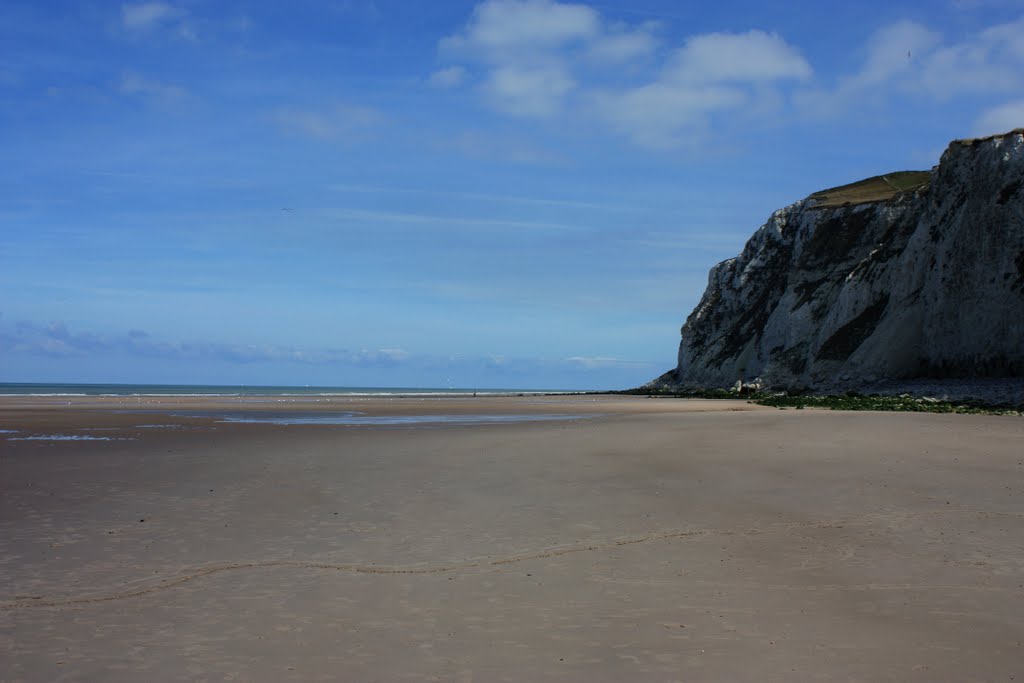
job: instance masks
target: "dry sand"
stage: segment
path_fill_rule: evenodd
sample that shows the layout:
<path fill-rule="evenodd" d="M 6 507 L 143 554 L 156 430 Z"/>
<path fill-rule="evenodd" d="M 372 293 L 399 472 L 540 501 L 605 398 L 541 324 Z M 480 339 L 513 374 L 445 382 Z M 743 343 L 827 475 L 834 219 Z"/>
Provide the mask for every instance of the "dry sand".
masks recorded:
<path fill-rule="evenodd" d="M 774 410 L 741 403 L 594 397 L 292 401 L 288 404 L 165 398 L 60 400 L 0 398 L 0 428 L 31 434 L 102 436 L 132 441 L 0 441 L 0 680 L 485 681 L 925 681 L 1024 680 L 1024 419 L 1009 417 Z M 375 415 L 559 413 L 591 416 L 581 420 L 448 427 L 226 424 L 207 418 L 113 412 L 150 409 L 355 410 Z"/>

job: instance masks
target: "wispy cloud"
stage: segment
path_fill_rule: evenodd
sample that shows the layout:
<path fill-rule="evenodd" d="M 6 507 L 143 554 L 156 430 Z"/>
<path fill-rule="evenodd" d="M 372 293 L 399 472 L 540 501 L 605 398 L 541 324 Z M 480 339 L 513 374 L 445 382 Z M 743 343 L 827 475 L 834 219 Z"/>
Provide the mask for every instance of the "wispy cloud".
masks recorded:
<path fill-rule="evenodd" d="M 167 101 L 180 100 L 187 95 L 186 89 L 180 86 L 161 82 L 157 80 L 146 78 L 135 72 L 128 71 L 122 74 L 118 90 L 125 95 L 140 96 Z"/>
<path fill-rule="evenodd" d="M 1002 8 L 1020 8 L 1023 4 L 1018 0 L 950 0 L 949 4 L 954 8 L 961 11 L 969 11 L 986 10 Z"/>
<path fill-rule="evenodd" d="M 546 117 L 558 112 L 565 95 L 576 87 L 576 83 L 564 66 L 556 64 L 526 66 L 518 65 L 506 65 L 495 68 L 490 74 L 483 87 L 486 95 L 494 107 L 508 114 L 530 117 Z"/>
<path fill-rule="evenodd" d="M 1024 127 L 1024 100 L 1016 100 L 986 111 L 975 124 L 974 133 L 980 136 L 1003 133 L 1016 128 Z"/>
<path fill-rule="evenodd" d="M 148 30 L 184 16 L 184 10 L 162 2 L 144 2 L 146 3 L 126 4 L 121 5 L 121 17 L 123 26 L 130 30 Z"/>
<path fill-rule="evenodd" d="M 535 221 L 526 221 L 450 216 L 423 213 L 338 208 L 322 210 L 325 214 L 336 219 L 361 222 L 401 223 L 412 224 L 426 224 L 467 228 L 490 228 L 538 231 L 582 231 L 588 229 L 583 226 L 560 223 Z"/>
<path fill-rule="evenodd" d="M 117 334 L 101 334 L 70 330 L 62 321 L 42 325 L 25 321 L 12 325 L 0 322 L 0 351 L 9 358 L 28 357 L 86 360 L 113 357 L 125 359 L 145 359 L 165 362 L 184 361 L 188 362 L 211 361 L 238 366 L 256 365 L 333 367 L 338 368 L 367 368 L 375 371 L 389 369 L 432 369 L 475 375 L 482 370 L 498 370 L 512 377 L 526 373 L 566 372 L 598 375 L 610 369 L 653 371 L 661 366 L 654 362 L 623 359 L 607 356 L 556 358 L 492 355 L 456 355 L 416 354 L 400 348 L 359 349 L 294 347 L 268 344 L 237 344 L 202 341 L 175 341 L 158 338 L 137 329 Z"/>
<path fill-rule="evenodd" d="M 442 68 L 432 73 L 427 80 L 428 85 L 436 88 L 445 89 L 455 88 L 462 84 L 466 79 L 468 74 L 467 70 L 461 66 L 450 66 L 452 67 Z"/>
<path fill-rule="evenodd" d="M 330 11 L 340 14 L 354 15 L 367 20 L 375 21 L 379 20 L 384 16 L 374 0 L 334 0 L 327 5 Z"/>
<path fill-rule="evenodd" d="M 563 166 L 568 163 L 564 156 L 556 150 L 537 143 L 519 134 L 512 133 L 502 135 L 469 129 L 450 137 L 437 139 L 434 143 L 441 149 L 452 150 L 465 157 L 502 163 L 556 166 Z"/>
<path fill-rule="evenodd" d="M 922 68 L 922 88 L 929 94 L 942 100 L 962 93 L 1018 93 L 1024 86 L 1024 17 L 1014 22 L 993 26 L 961 42 L 942 46 L 926 56 Z"/>
<path fill-rule="evenodd" d="M 857 71 L 839 77 L 833 86 L 810 89 L 797 97 L 804 113 L 819 117 L 843 117 L 853 109 L 861 110 L 865 104 L 885 102 L 895 95 L 924 98 L 933 101 L 944 101 L 967 94 L 995 94 L 1020 92 L 1024 87 L 1024 17 L 1014 22 L 992 26 L 957 42 L 946 42 L 940 33 L 914 21 L 900 21 L 881 27 L 867 41 L 864 60 Z"/>
<path fill-rule="evenodd" d="M 472 199 L 517 204 L 551 206 L 600 210 L 624 210 L 629 211 L 640 210 L 640 207 L 629 206 L 561 199 L 529 197 L 483 193 L 394 187 L 339 184 L 333 184 L 328 187 L 335 192 L 356 193 L 409 194 L 451 197 L 465 199 Z"/>
<path fill-rule="evenodd" d="M 345 103 L 337 103 L 322 110 L 316 110 L 293 108 L 282 108 L 273 113 L 273 118 L 281 127 L 290 132 L 304 136 L 322 140 L 333 140 L 345 142 L 354 142 L 364 138 L 374 129 L 386 122 L 384 114 L 378 110 L 370 107 Z"/>
<path fill-rule="evenodd" d="M 616 25 L 606 28 L 606 32 L 600 39 L 591 41 L 586 54 L 591 60 L 604 65 L 622 64 L 650 58 L 654 53 L 660 42 L 656 32 L 660 29 L 660 23 L 648 21 L 634 27 Z"/>
<path fill-rule="evenodd" d="M 406 362 L 412 356 L 404 350 L 392 348 L 376 349 L 302 348 L 265 344 L 231 344 L 203 341 L 172 341 L 156 338 L 143 331 L 135 330 L 120 334 L 100 334 L 71 330 L 62 322 L 54 322 L 44 325 L 21 321 L 9 329 L 0 329 L 0 349 L 6 353 L 63 358 L 86 358 L 92 356 L 113 354 L 135 357 L 176 360 L 201 359 L 241 363 L 280 362 L 320 365 L 332 364 L 362 367 L 393 366 Z"/>
<path fill-rule="evenodd" d="M 121 5 L 121 24 L 125 31 L 134 34 L 148 34 L 158 31 L 167 32 L 178 38 L 193 41 L 198 38 L 195 27 L 189 18 L 187 9 L 162 2 L 154 1 L 139 3 L 126 3 Z"/>

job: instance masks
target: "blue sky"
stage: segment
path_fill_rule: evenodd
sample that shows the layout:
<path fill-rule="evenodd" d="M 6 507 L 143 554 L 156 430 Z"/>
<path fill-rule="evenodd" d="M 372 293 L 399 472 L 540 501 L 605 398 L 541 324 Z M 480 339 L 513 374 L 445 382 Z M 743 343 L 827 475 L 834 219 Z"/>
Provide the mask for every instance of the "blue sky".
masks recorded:
<path fill-rule="evenodd" d="M 674 365 L 679 327 L 704 290 L 708 268 L 737 252 L 772 211 L 820 189 L 891 170 L 932 167 L 949 140 L 1024 126 L 1024 0 L 841 3 L 827 9 L 820 2 L 553 2 L 548 0 L 267 2 L 6 1 L 0 7 L 0 381 L 155 382 L 545 388 L 622 388 L 642 383 Z"/>

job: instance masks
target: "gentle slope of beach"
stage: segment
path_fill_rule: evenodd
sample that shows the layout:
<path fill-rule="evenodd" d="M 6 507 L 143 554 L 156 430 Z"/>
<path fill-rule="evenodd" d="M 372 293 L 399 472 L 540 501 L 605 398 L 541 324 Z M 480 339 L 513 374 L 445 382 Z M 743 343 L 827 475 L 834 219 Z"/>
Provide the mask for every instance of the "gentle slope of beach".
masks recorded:
<path fill-rule="evenodd" d="M 1005 680 L 1024 674 L 1024 420 L 1009 417 L 775 410 L 739 402 L 579 396 L 429 399 L 349 398 L 251 401 L 208 397 L 88 398 L 0 397 L 0 445 L 0 680 L 497 681 L 844 680 Z M 576 416 L 572 419 L 474 424 L 245 424 L 221 422 L 202 413 L 284 417 L 330 413 L 424 418 L 431 415 Z M 127 440 L 9 440 L 43 435 Z"/>

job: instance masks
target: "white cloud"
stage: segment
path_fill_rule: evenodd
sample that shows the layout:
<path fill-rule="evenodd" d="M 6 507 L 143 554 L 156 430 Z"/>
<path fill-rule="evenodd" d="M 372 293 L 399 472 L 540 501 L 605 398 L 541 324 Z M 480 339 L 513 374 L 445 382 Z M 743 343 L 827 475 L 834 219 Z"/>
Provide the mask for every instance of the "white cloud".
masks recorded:
<path fill-rule="evenodd" d="M 482 50 L 494 53 L 513 53 L 525 50 L 545 49 L 559 47 L 568 42 L 582 40 L 596 35 L 600 27 L 599 17 L 596 11 L 584 5 L 564 4 L 547 0 L 487 0 L 477 5 L 466 29 L 462 34 L 447 38 L 442 43 L 443 47 L 459 49 L 466 48 Z"/>
<path fill-rule="evenodd" d="M 649 73 L 659 48 L 658 23 L 607 23 L 597 11 L 585 5 L 560 3 L 553 0 L 487 0 L 477 5 L 464 30 L 441 41 L 441 54 L 448 59 L 477 62 L 485 71 L 478 90 L 485 103 L 497 111 L 513 116 L 549 119 L 567 112 L 582 119 L 592 119 L 641 144 L 654 147 L 678 146 L 708 127 L 711 116 L 739 112 L 740 107 L 764 112 L 779 106 L 779 83 L 809 79 L 813 71 L 798 49 L 776 34 L 755 30 L 737 34 L 719 33 L 692 36 L 661 65 L 658 73 Z"/>
<path fill-rule="evenodd" d="M 739 115 L 744 110 L 769 110 L 777 106 L 780 98 L 777 89 L 778 82 L 808 79 L 813 70 L 797 49 L 776 35 L 755 30 L 740 34 L 717 33 L 694 36 L 671 55 L 659 78 L 653 82 L 620 91 L 599 93 L 593 99 L 594 110 L 607 123 L 637 144 L 653 148 L 669 148 L 692 143 L 704 137 L 715 117 L 731 114 Z"/>
<path fill-rule="evenodd" d="M 464 31 L 441 40 L 441 50 L 446 53 L 484 63 L 489 70 L 481 85 L 481 90 L 488 104 L 499 111 L 515 116 L 549 117 L 561 111 L 563 101 L 575 86 L 566 59 L 566 51 L 577 50 L 601 33 L 599 13 L 584 5 L 559 3 L 548 0 L 486 0 L 476 7 Z"/>
<path fill-rule="evenodd" d="M 980 136 L 1004 133 L 1010 130 L 1024 127 L 1024 100 L 1020 100 L 1001 105 L 986 112 L 979 118 L 974 127 L 975 134 Z"/>
<path fill-rule="evenodd" d="M 476 130 L 466 130 L 451 138 L 439 140 L 438 145 L 443 148 L 452 149 L 463 156 L 497 162 L 519 164 L 564 165 L 566 160 L 557 154 L 554 150 L 541 146 L 521 136 L 505 134 L 498 135 Z"/>
<path fill-rule="evenodd" d="M 131 30 L 145 30 L 153 28 L 183 15 L 185 11 L 162 2 L 146 2 L 138 4 L 123 4 L 121 8 L 122 23 L 125 28 Z"/>
<path fill-rule="evenodd" d="M 626 30 L 603 35 L 591 41 L 589 45 L 588 56 L 595 61 L 606 63 L 619 63 L 648 57 L 653 54 L 658 44 L 658 39 L 654 34 L 657 24 L 649 22 L 634 30 Z"/>
<path fill-rule="evenodd" d="M 430 86 L 442 89 L 448 89 L 460 86 L 465 80 L 467 76 L 467 70 L 461 66 L 453 66 L 438 70 L 431 74 L 427 81 Z"/>
<path fill-rule="evenodd" d="M 535 67 L 505 66 L 494 69 L 484 85 L 484 89 L 491 103 L 496 109 L 512 115 L 542 117 L 549 116 L 557 112 L 565 95 L 576 85 L 565 68 L 559 65 L 548 65 Z"/>
<path fill-rule="evenodd" d="M 306 110 L 291 108 L 280 109 L 274 115 L 275 121 L 288 131 L 309 137 L 326 140 L 334 140 L 353 141 L 368 134 L 370 130 L 383 123 L 385 118 L 378 110 L 368 107 L 343 103 L 338 103 L 324 111 Z"/>
<path fill-rule="evenodd" d="M 146 36 L 158 32 L 180 39 L 195 42 L 199 39 L 195 26 L 189 21 L 188 10 L 162 2 L 156 1 L 121 5 L 121 22 L 124 29 L 128 32 L 137 36 Z"/>
<path fill-rule="evenodd" d="M 168 101 L 181 99 L 187 95 L 187 91 L 183 87 L 145 78 L 134 72 L 125 72 L 118 87 L 121 93 L 127 95 L 136 95 Z"/>
<path fill-rule="evenodd" d="M 756 30 L 739 34 L 715 33 L 696 36 L 689 39 L 684 46 L 673 54 L 665 70 L 665 79 L 686 83 L 762 82 L 784 79 L 808 79 L 812 74 L 812 69 L 797 49 L 777 35 Z"/>
<path fill-rule="evenodd" d="M 657 82 L 622 92 L 607 92 L 595 95 L 594 106 L 599 116 L 615 129 L 639 145 L 651 148 L 671 148 L 700 137 L 699 132 L 707 128 L 709 116 L 715 113 L 739 109 L 749 98 L 742 90 L 734 87 L 711 85 L 694 86 Z"/>

